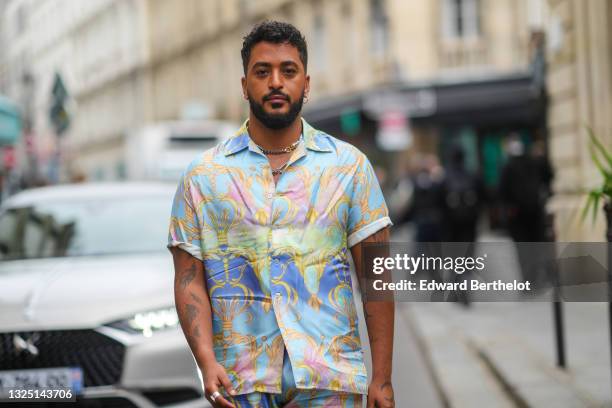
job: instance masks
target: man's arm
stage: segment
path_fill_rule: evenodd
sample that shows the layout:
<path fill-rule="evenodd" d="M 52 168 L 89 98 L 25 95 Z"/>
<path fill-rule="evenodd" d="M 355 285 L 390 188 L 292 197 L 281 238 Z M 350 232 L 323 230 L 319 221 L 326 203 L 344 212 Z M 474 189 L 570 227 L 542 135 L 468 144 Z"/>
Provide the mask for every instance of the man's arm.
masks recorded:
<path fill-rule="evenodd" d="M 366 275 L 362 265 L 362 242 L 371 242 L 386 245 L 389 241 L 389 227 L 385 227 L 352 247 L 351 251 L 362 294 L 364 313 L 371 350 L 373 375 L 368 391 L 368 408 L 390 408 L 395 407 L 393 389 L 391 382 L 394 327 L 394 301 L 366 301 L 365 294 Z"/>
<path fill-rule="evenodd" d="M 235 407 L 223 397 L 217 398 L 214 404 L 210 399 L 210 395 L 221 387 L 231 394 L 233 390 L 232 385 L 224 369 L 216 360 L 213 348 L 212 315 L 210 300 L 206 288 L 204 277 L 204 267 L 201 261 L 179 248 L 170 248 L 173 257 L 175 273 L 174 286 L 175 303 L 180 323 L 190 348 L 201 371 L 204 378 L 205 397 L 216 407 Z"/>

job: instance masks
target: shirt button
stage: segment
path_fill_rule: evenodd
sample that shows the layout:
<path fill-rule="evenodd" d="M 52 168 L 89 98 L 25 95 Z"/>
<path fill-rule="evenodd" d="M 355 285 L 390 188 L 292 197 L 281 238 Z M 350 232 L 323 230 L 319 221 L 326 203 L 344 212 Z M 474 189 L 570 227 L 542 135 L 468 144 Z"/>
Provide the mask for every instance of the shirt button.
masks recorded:
<path fill-rule="evenodd" d="M 273 193 L 269 192 L 270 193 L 266 193 L 268 194 L 266 195 L 268 199 L 271 199 L 273 197 Z"/>
<path fill-rule="evenodd" d="M 281 293 L 279 292 L 278 292 L 274 295 L 278 298 L 282 297 L 281 296 Z"/>

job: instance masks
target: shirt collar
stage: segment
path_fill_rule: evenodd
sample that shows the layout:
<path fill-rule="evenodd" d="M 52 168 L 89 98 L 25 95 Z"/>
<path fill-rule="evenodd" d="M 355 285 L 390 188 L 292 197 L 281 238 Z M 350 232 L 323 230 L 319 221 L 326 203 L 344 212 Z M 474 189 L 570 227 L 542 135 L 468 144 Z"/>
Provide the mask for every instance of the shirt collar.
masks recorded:
<path fill-rule="evenodd" d="M 321 152 L 331 152 L 332 150 L 328 142 L 323 135 L 309 124 L 305 119 L 301 118 L 303 127 L 302 135 L 304 140 L 304 146 L 310 150 Z M 228 156 L 238 152 L 254 144 L 250 139 L 247 128 L 248 123 L 248 119 L 246 119 L 236 134 L 229 139 L 224 144 L 224 150 L 225 156 Z"/>

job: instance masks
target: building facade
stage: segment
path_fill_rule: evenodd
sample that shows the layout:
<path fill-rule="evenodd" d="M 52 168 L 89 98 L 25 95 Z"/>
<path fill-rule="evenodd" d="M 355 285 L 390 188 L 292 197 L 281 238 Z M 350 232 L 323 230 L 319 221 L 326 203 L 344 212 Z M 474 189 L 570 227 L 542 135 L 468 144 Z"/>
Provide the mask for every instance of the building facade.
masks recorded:
<path fill-rule="evenodd" d="M 542 13 L 536 5 L 543 2 L 522 0 L 339 0 L 325 1 L 267 0 L 254 2 L 239 0 L 223 0 L 170 2 L 159 0 L 147 0 L 154 94 L 156 104 L 155 115 L 159 117 L 177 117 L 182 104 L 196 98 L 215 106 L 218 115 L 230 119 L 240 119 L 245 112 L 238 96 L 242 71 L 239 53 L 243 36 L 256 23 L 265 18 L 288 21 L 297 26 L 306 36 L 310 51 L 310 73 L 312 77 L 312 101 L 372 88 L 387 83 L 401 81 L 418 82 L 442 78 L 457 79 L 526 70 L 530 59 L 529 52 L 530 30 L 543 24 Z"/>
<path fill-rule="evenodd" d="M 502 158 L 505 136 L 515 131 L 531 139 L 543 126 L 539 107 L 532 109 L 531 86 L 534 55 L 533 35 L 542 31 L 546 17 L 546 3 L 542 0 L 332 0 L 199 1 L 169 2 L 161 0 L 149 0 L 147 8 L 150 33 L 151 64 L 150 69 L 153 99 L 153 117 L 158 120 L 180 117 L 183 107 L 194 101 L 210 106 L 218 117 L 239 121 L 245 118 L 248 106 L 239 97 L 242 72 L 240 53 L 242 38 L 254 24 L 266 18 L 288 21 L 297 26 L 306 36 L 309 47 L 310 100 L 305 110 L 307 118 L 316 125 L 341 137 L 349 139 L 374 157 L 375 161 L 405 163 L 403 156 L 418 152 L 439 154 L 451 144 L 460 143 L 469 149 L 475 167 L 482 166 L 481 159 L 490 144 Z M 419 105 L 433 99 L 433 109 L 404 112 L 411 136 L 410 148 L 388 154 L 377 146 L 376 135 L 380 114 L 367 111 L 367 107 L 377 103 L 370 97 L 372 92 L 390 86 L 403 89 L 399 98 L 404 105 Z M 359 133 L 348 135 L 342 131 L 342 112 L 357 111 L 362 125 Z M 510 101 L 492 113 L 490 100 L 500 90 Z M 490 178 L 494 189 L 501 162 L 491 162 Z M 478 101 L 467 112 L 465 99 Z M 402 168 L 388 168 L 389 173 L 400 173 Z M 529 112 L 515 117 L 521 109 Z"/>
<path fill-rule="evenodd" d="M 306 36 L 310 52 L 309 74 L 312 78 L 312 92 L 306 112 L 325 129 L 327 120 L 333 131 L 366 149 L 375 149 L 378 117 L 366 108 L 374 104 L 370 92 L 390 86 L 406 95 L 411 112 L 403 112 L 410 127 L 411 147 L 403 150 L 438 153 L 447 139 L 465 139 L 476 157 L 482 155 L 483 139 L 490 133 L 496 141 L 511 130 L 530 132 L 539 125 L 530 117 L 513 130 L 514 118 L 485 113 L 483 123 L 474 125 L 473 114 L 500 85 L 512 95 L 517 75 L 529 79 L 532 33 L 541 29 L 545 19 L 545 0 L 266 0 L 186 0 L 182 1 L 146 0 L 39 1 L 11 0 L 3 14 L 3 27 L 9 30 L 8 58 L 4 68 L 9 97 L 32 102 L 33 130 L 42 166 L 51 162 L 57 140 L 48 119 L 49 91 L 55 74 L 60 72 L 71 95 L 71 126 L 60 142 L 66 178 L 82 173 L 91 179 L 121 178 L 123 171 L 122 145 L 129 130 L 147 123 L 181 118 L 189 107 L 202 106 L 215 117 L 241 121 L 249 109 L 240 96 L 242 38 L 254 24 L 266 18 L 293 22 Z M 359 133 L 343 134 L 340 122 L 353 95 L 359 95 L 357 110 L 362 125 Z M 465 99 L 482 101 L 467 111 L 455 110 Z M 518 99 L 497 110 L 511 111 L 525 101 Z M 32 71 L 33 85 L 26 85 L 17 78 Z M 317 120 L 317 111 L 335 112 L 333 116 Z M 384 161 L 385 151 L 372 152 Z M 492 124 L 486 121 L 495 116 L 497 120 Z M 33 99 L 23 95 L 34 93 Z"/>
<path fill-rule="evenodd" d="M 27 121 L 31 123 L 31 132 L 24 132 L 24 138 L 17 146 L 19 163 L 24 174 L 35 165 L 46 178 L 53 182 L 70 180 L 75 175 L 85 175 L 94 179 L 118 178 L 122 172 L 121 149 L 125 129 L 148 120 L 148 101 L 142 73 L 148 53 L 144 1 L 95 0 L 84 2 L 66 0 L 54 1 L 10 0 L 2 15 L 2 28 L 7 46 L 2 71 L 3 88 L 9 97 L 21 104 Z M 53 85 L 59 76 L 68 92 L 66 107 L 70 117 L 70 126 L 60 137 L 49 119 Z"/>
<path fill-rule="evenodd" d="M 550 134 L 550 154 L 557 175 L 555 179 L 555 199 L 550 205 L 556 215 L 556 228 L 559 241 L 601 241 L 605 238 L 603 213 L 599 214 L 597 222 L 593 224 L 590 219 L 583 221 L 581 215 L 585 202 L 585 191 L 601 182 L 601 177 L 591 159 L 588 147 L 587 127 L 591 127 L 608 149 L 612 149 L 612 45 L 612 4 L 605 0 L 582 1 L 578 0 L 549 0 L 550 16 L 548 26 L 548 87 L 550 98 L 549 120 Z"/>

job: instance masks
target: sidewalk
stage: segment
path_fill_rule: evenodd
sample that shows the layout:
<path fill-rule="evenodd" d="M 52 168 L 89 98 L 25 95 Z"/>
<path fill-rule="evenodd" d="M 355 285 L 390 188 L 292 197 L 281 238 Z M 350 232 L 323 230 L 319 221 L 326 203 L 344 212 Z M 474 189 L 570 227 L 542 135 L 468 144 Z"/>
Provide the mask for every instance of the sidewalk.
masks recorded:
<path fill-rule="evenodd" d="M 610 406 L 610 392 L 611 386 L 606 304 L 600 303 L 565 304 L 567 371 L 556 367 L 554 338 L 551 303 L 478 303 L 467 309 L 454 304 L 440 303 L 412 303 L 405 313 L 420 340 L 421 348 L 429 358 L 434 376 L 449 407 L 497 406 L 550 407 L 595 407 Z"/>
<path fill-rule="evenodd" d="M 398 314 L 414 334 L 420 350 L 424 355 L 441 398 L 446 407 L 612 407 L 611 391 L 612 387 L 607 303 L 563 303 L 567 370 L 556 367 L 556 349 L 552 302 L 513 303 L 488 302 L 474 303 L 468 308 L 454 303 L 397 303 Z M 513 279 L 512 273 L 519 277 L 518 269 L 505 264 L 503 270 L 506 279 Z M 480 241 L 506 241 L 505 236 L 481 236 Z M 400 233 L 393 238 L 400 242 L 407 237 Z"/>

